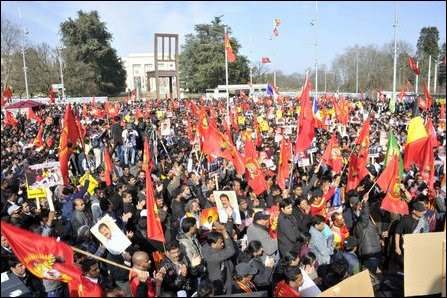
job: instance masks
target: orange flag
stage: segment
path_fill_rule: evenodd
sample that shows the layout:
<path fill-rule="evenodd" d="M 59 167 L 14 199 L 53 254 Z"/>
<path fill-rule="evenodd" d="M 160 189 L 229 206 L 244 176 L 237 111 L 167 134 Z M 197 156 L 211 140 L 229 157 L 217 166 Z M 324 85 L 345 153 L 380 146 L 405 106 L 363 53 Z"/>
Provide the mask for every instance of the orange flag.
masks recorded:
<path fill-rule="evenodd" d="M 289 176 L 290 167 L 288 161 L 292 158 L 291 149 L 291 143 L 289 139 L 286 139 L 283 135 L 281 142 L 280 149 L 280 153 L 278 166 L 277 183 L 279 187 L 283 190 L 287 187 L 286 186 L 285 184 L 286 180 Z"/>
<path fill-rule="evenodd" d="M 230 43 L 229 37 L 227 33 L 225 33 L 225 47 L 227 54 L 227 58 L 228 62 L 232 63 L 233 62 L 236 60 L 236 56 L 233 51 L 232 47 Z"/>
<path fill-rule="evenodd" d="M 143 161 L 142 169 L 146 171 L 146 198 L 147 220 L 147 238 L 165 243 L 165 238 L 160 219 L 158 215 L 158 210 L 156 202 L 154 193 L 154 189 L 151 176 L 151 171 L 152 167 L 150 163 L 151 159 L 149 149 L 149 143 L 147 138 L 145 138 L 144 146 Z"/>
<path fill-rule="evenodd" d="M 60 139 L 59 157 L 59 161 L 62 175 L 63 179 L 65 185 L 68 185 L 68 165 L 69 157 L 76 145 L 78 138 L 80 138 L 79 132 L 77 128 L 75 120 L 71 109 L 71 105 L 69 104 L 66 109 L 64 119 L 63 127 Z"/>

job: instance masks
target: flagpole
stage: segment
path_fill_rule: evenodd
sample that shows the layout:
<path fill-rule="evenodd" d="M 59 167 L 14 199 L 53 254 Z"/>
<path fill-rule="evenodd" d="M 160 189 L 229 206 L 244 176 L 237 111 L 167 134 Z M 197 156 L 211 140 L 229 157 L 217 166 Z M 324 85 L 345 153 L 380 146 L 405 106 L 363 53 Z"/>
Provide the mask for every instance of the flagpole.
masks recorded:
<path fill-rule="evenodd" d="M 393 26 L 394 28 L 394 54 L 393 73 L 393 92 L 392 99 L 390 99 L 390 106 L 389 108 L 391 112 L 395 111 L 396 91 L 396 80 L 397 60 L 397 28 L 398 24 L 397 15 L 397 3 L 395 0 L 395 17 Z M 392 100 L 392 105 L 391 103 Z"/>
<path fill-rule="evenodd" d="M 430 93 L 430 89 L 431 85 L 430 86 L 431 78 L 431 55 L 429 55 L 429 59 L 428 74 L 427 85 L 428 83 L 428 90 Z"/>
<path fill-rule="evenodd" d="M 119 264 L 109 260 L 90 253 L 73 246 L 70 246 L 70 248 L 74 251 L 92 258 L 109 264 L 128 271 L 134 270 L 136 270 L 132 268 L 124 265 Z"/>
<path fill-rule="evenodd" d="M 436 94 L 437 84 L 437 75 L 438 67 L 438 63 L 437 59 L 435 63 L 434 78 L 434 85 L 433 94 Z"/>
<path fill-rule="evenodd" d="M 228 126 L 229 124 L 229 97 L 228 80 L 228 57 L 226 45 L 224 45 L 225 49 L 225 61 L 226 79 L 226 86 L 227 104 L 227 115 L 226 115 Z M 225 36 L 225 38 L 227 34 L 227 30 L 226 27 L 224 28 Z"/>
<path fill-rule="evenodd" d="M 318 3 L 319 2 L 315 1 L 315 96 L 316 100 L 318 97 L 318 68 L 317 51 L 317 23 Z"/>
<path fill-rule="evenodd" d="M 418 94 L 418 76 L 416 73 L 415 85 L 415 89 L 416 99 L 414 100 L 417 100 Z M 416 61 L 416 66 L 418 69 L 418 61 Z"/>

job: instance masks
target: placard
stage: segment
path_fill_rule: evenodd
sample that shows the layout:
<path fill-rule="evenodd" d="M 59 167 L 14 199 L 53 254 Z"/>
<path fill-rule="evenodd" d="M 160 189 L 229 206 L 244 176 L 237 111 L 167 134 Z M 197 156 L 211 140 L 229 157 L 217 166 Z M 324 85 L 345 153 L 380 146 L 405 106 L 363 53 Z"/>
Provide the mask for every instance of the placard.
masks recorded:
<path fill-rule="evenodd" d="M 219 220 L 222 223 L 227 223 L 228 216 L 225 210 L 231 207 L 233 211 L 232 212 L 232 217 L 235 224 L 242 224 L 236 195 L 235 191 L 215 191 L 213 192 L 217 207 L 218 210 Z"/>
<path fill-rule="evenodd" d="M 408 234 L 404 235 L 404 245 L 405 249 L 404 254 L 404 292 L 406 296 L 433 295 L 441 293 L 442 268 L 443 256 L 443 241 L 445 241 L 445 232 Z"/>
<path fill-rule="evenodd" d="M 211 230 L 213 222 L 218 221 L 219 218 L 217 208 L 215 207 L 211 207 L 213 208 L 207 208 L 202 210 L 201 213 L 200 226 L 204 228 L 204 229 Z"/>
<path fill-rule="evenodd" d="M 115 223 L 113 218 L 106 214 L 106 215 L 97 222 L 90 230 L 93 235 L 105 246 L 110 253 L 117 255 L 123 253 L 125 249 L 131 245 L 131 241 L 124 234 Z"/>
<path fill-rule="evenodd" d="M 32 190 L 37 189 L 41 189 L 46 188 L 57 185 L 64 185 L 63 181 L 59 162 L 53 162 L 51 163 L 47 163 L 37 164 L 29 166 L 25 169 L 25 175 L 28 189 Z"/>
<path fill-rule="evenodd" d="M 318 297 L 374 297 L 374 293 L 369 272 L 367 269 L 346 279 L 334 286 L 321 293 Z"/>

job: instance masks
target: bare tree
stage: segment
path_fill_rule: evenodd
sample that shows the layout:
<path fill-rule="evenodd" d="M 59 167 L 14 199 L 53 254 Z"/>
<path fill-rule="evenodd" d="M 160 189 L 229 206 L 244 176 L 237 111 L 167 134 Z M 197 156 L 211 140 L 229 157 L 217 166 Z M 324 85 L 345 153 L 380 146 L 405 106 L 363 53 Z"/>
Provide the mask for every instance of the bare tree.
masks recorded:
<path fill-rule="evenodd" d="M 1 20 L 1 76 L 2 90 L 4 90 L 9 83 L 12 69 L 13 65 L 12 66 L 13 55 L 20 51 L 20 28 L 15 24 L 5 18 L 2 13 Z"/>

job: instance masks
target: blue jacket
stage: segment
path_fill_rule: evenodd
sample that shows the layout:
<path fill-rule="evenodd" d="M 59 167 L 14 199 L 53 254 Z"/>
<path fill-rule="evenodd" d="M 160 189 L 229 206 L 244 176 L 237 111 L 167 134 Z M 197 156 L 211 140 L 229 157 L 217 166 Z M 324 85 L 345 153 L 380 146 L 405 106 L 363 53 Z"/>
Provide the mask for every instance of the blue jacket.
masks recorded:
<path fill-rule="evenodd" d="M 309 245 L 309 249 L 316 255 L 316 259 L 320 265 L 327 264 L 329 264 L 331 259 L 331 255 L 333 254 L 334 250 L 332 246 L 328 246 L 328 244 L 322 232 L 319 231 L 312 226 L 311 226 L 310 230 L 311 238 Z"/>
<path fill-rule="evenodd" d="M 73 200 L 81 198 L 82 199 L 87 190 L 89 185 L 89 181 L 87 180 L 84 185 L 80 192 L 70 194 L 67 196 L 67 200 L 64 204 L 62 208 L 62 217 L 67 220 L 70 220 L 73 213 Z"/>

